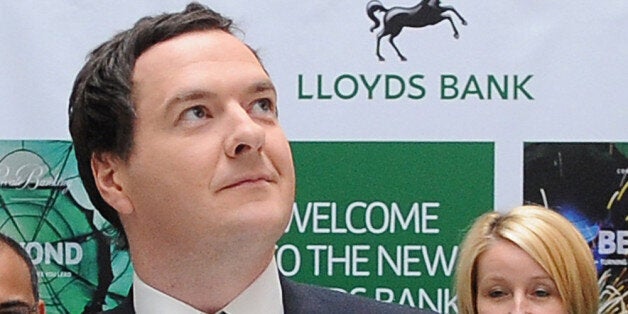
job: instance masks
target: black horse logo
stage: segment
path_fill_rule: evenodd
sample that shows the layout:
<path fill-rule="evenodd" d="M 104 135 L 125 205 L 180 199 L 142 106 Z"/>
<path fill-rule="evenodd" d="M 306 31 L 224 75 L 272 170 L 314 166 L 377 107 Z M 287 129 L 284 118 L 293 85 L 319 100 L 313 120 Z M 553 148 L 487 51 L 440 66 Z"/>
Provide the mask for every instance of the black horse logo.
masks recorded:
<path fill-rule="evenodd" d="M 380 20 L 375 16 L 375 12 L 380 11 L 385 12 L 381 22 L 384 25 L 377 36 L 376 54 L 381 62 L 385 60 L 380 53 L 380 42 L 383 37 L 390 35 L 389 41 L 402 61 L 408 60 L 401 53 L 394 43 L 394 38 L 399 35 L 404 27 L 414 27 L 418 28 L 436 24 L 446 19 L 450 22 L 454 32 L 454 38 L 459 38 L 459 34 L 451 17 L 445 14 L 448 11 L 453 12 L 461 21 L 463 25 L 468 24 L 453 7 L 441 6 L 440 0 L 422 0 L 416 6 L 407 8 L 399 7 L 394 7 L 390 9 L 386 9 L 379 0 L 373 0 L 368 2 L 366 9 L 369 18 L 374 22 L 374 26 L 369 30 L 372 32 L 380 26 Z"/>

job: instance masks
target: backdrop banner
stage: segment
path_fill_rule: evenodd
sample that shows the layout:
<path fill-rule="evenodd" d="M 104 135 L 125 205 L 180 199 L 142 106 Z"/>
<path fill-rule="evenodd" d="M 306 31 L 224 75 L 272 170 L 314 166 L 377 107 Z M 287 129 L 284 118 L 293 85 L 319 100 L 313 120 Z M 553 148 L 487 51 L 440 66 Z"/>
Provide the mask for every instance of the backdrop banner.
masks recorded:
<path fill-rule="evenodd" d="M 283 1 L 199 1 L 234 20 L 240 37 L 256 51 L 276 86 L 281 124 L 293 148 L 298 180 L 292 220 L 276 250 L 281 271 L 289 277 L 387 301 L 431 308 L 443 313 L 456 313 L 451 280 L 459 240 L 474 217 L 491 210 L 503 212 L 529 201 L 554 207 L 578 225 L 594 251 L 601 279 L 614 293 L 614 309 L 628 308 L 624 288 L 627 230 L 625 226 L 626 178 L 627 109 L 628 37 L 621 34 L 628 26 L 628 1 L 614 0 L 595 5 L 585 1 L 475 1 L 443 0 Z M 183 10 L 189 0 L 21 1 L 0 1 L 0 145 L 1 231 L 15 236 L 23 243 L 40 269 L 43 295 L 52 313 L 73 313 L 114 306 L 127 293 L 132 271 L 129 256 L 115 239 L 112 228 L 93 209 L 78 178 L 68 130 L 68 99 L 76 76 L 90 51 L 144 16 Z"/>

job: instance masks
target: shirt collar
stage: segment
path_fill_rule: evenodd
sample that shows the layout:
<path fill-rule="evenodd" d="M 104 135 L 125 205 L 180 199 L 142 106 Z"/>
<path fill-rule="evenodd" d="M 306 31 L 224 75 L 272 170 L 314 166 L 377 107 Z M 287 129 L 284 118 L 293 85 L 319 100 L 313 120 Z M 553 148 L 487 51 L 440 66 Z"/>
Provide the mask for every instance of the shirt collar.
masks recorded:
<path fill-rule="evenodd" d="M 241 314 L 264 313 L 283 314 L 282 292 L 277 269 L 275 259 L 273 258 L 263 273 L 248 287 L 243 291 L 223 309 L 217 313 L 223 311 L 229 314 Z M 145 313 L 204 314 L 204 313 L 181 301 L 163 293 L 145 283 L 134 273 L 133 282 L 134 306 L 136 313 L 140 314 Z"/>
<path fill-rule="evenodd" d="M 229 314 L 247 314 L 262 313 L 283 314 L 282 291 L 275 259 L 273 258 L 264 272 L 248 287 L 222 310 Z"/>

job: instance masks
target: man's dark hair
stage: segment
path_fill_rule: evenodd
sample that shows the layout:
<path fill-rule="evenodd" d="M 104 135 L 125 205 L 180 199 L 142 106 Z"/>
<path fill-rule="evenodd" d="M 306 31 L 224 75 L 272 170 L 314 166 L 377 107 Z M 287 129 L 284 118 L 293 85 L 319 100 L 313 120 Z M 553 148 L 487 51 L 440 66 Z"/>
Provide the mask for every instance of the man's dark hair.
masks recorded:
<path fill-rule="evenodd" d="M 0 234 L 0 248 L 1 250 L 4 243 L 17 254 L 26 264 L 28 268 L 30 277 L 31 287 L 35 302 L 39 302 L 38 282 L 37 271 L 28 254 L 17 241 L 1 233 Z"/>
<path fill-rule="evenodd" d="M 144 52 L 154 45 L 185 33 L 206 30 L 220 30 L 233 34 L 234 29 L 231 20 L 200 4 L 192 2 L 181 12 L 169 13 L 141 18 L 131 29 L 119 33 L 89 53 L 87 62 L 77 75 L 69 101 L 69 127 L 73 142 L 80 176 L 92 203 L 106 219 L 124 235 L 124 231 L 117 213 L 101 196 L 96 186 L 91 167 L 91 159 L 93 155 L 108 152 L 127 162 L 133 146 L 135 110 L 132 100 L 132 75 L 136 60 Z"/>

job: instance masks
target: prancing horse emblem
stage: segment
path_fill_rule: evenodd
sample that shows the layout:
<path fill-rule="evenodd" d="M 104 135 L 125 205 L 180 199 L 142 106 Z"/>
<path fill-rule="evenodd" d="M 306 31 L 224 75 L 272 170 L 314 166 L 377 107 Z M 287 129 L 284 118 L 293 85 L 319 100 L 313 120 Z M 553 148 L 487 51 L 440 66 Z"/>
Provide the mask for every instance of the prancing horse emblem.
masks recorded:
<path fill-rule="evenodd" d="M 399 7 L 394 7 L 390 9 L 386 9 L 379 0 L 373 0 L 368 2 L 366 9 L 368 16 L 374 23 L 370 30 L 372 32 L 380 26 L 380 20 L 375 16 L 375 12 L 380 11 L 385 12 L 381 22 L 384 25 L 377 36 L 376 54 L 381 62 L 385 60 L 380 53 L 380 42 L 383 37 L 390 35 L 389 42 L 395 50 L 402 61 L 408 60 L 401 53 L 394 43 L 394 38 L 398 36 L 404 27 L 413 27 L 418 28 L 436 24 L 446 19 L 450 22 L 453 29 L 455 39 L 459 38 L 459 34 L 450 15 L 444 15 L 448 11 L 452 11 L 461 21 L 463 25 L 468 24 L 453 7 L 441 6 L 440 0 L 423 0 L 415 6 L 407 8 Z"/>

